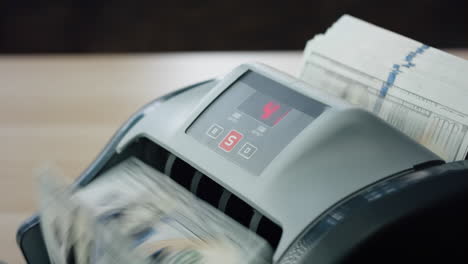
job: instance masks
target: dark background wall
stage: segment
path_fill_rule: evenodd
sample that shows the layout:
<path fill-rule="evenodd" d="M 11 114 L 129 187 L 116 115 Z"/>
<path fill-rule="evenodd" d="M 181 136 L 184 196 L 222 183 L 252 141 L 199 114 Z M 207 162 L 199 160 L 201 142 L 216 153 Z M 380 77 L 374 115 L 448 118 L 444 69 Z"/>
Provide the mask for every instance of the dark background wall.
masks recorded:
<path fill-rule="evenodd" d="M 94 52 L 140 52 L 163 51 L 220 50 L 267 50 L 302 49 L 306 41 L 316 34 L 322 32 L 345 12 L 436 47 L 441 48 L 468 47 L 468 0 L 396 0 L 390 1 L 368 0 L 347 0 L 251 1 L 196 0 L 186 1 L 164 1 L 150 0 L 146 1 L 116 0 L 110 1 L 88 0 L 41 1 L 3 0 L 0 4 L 0 53 L 71 53 Z"/>

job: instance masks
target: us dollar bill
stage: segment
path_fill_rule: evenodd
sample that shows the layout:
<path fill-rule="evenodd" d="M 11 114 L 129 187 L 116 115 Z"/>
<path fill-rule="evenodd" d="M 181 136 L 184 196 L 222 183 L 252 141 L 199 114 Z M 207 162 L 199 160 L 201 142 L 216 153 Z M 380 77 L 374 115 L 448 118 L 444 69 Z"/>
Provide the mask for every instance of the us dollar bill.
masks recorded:
<path fill-rule="evenodd" d="M 43 207 L 41 215 L 46 219 L 43 231 L 49 253 L 56 263 L 66 263 L 72 259 L 74 263 L 130 263 L 178 263 L 271 263 L 272 249 L 266 241 L 210 205 L 200 200 L 166 176 L 135 158 L 129 158 L 101 175 L 87 186 L 72 192 L 67 188 L 57 186 L 50 182 L 43 189 L 45 198 L 55 200 L 55 206 L 50 208 Z M 50 223 L 59 222 L 67 232 L 60 233 L 57 239 L 53 237 Z M 48 192 L 52 189 L 63 189 L 60 191 Z M 63 240 L 67 242 L 59 244 Z"/>
<path fill-rule="evenodd" d="M 71 247 L 70 243 L 72 233 L 71 229 L 72 225 L 71 212 L 72 208 L 68 207 L 65 201 L 67 201 L 71 195 L 71 191 L 61 179 L 58 175 L 57 171 L 50 168 L 42 169 L 39 173 L 39 197 L 40 225 L 42 233 L 51 263 L 66 263 L 68 253 Z"/>

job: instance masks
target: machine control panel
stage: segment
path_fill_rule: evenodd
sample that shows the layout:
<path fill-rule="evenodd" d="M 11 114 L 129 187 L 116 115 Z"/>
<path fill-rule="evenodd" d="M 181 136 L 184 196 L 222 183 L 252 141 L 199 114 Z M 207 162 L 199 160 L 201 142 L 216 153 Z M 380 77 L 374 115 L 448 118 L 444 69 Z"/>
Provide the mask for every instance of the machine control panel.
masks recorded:
<path fill-rule="evenodd" d="M 203 144 L 207 146 L 229 160 L 244 168 L 254 174 L 259 175 L 268 164 L 306 127 L 325 110 L 328 106 L 311 98 L 305 96 L 271 79 L 252 71 L 247 71 L 210 104 L 192 124 L 188 129 L 187 133 Z"/>

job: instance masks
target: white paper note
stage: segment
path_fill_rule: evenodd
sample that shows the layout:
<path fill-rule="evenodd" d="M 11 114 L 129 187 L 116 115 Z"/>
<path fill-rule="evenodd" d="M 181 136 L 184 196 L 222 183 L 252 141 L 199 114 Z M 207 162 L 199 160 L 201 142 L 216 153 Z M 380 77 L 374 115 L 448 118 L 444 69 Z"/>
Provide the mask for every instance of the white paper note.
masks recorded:
<path fill-rule="evenodd" d="M 308 42 L 305 50 L 301 78 L 305 81 L 372 112 L 448 161 L 464 159 L 468 152 L 468 62 L 462 59 L 350 16 L 344 15 L 324 34 L 318 35 Z"/>

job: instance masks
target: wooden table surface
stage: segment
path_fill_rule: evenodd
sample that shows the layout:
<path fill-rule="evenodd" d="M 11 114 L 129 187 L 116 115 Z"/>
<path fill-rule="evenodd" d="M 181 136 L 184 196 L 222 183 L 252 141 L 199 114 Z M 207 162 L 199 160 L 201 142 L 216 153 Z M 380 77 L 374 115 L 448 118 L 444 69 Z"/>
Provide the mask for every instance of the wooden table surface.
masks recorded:
<path fill-rule="evenodd" d="M 37 207 L 36 179 L 33 171 L 45 164 L 53 163 L 60 167 L 66 177 L 75 178 L 92 161 L 118 127 L 137 109 L 153 99 L 181 87 L 226 73 L 239 64 L 252 61 L 260 61 L 294 75 L 298 74 L 301 64 L 301 51 L 289 52 L 227 52 L 146 54 L 136 55 L 62 56 L 0 56 L 0 188 L 0 260 L 11 264 L 25 262 L 16 245 L 15 238 L 16 231 L 21 222 L 33 213 Z M 468 58 L 468 52 L 460 50 L 451 50 L 457 55 Z"/>

